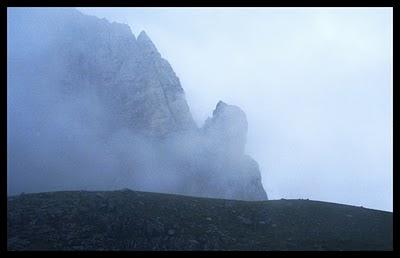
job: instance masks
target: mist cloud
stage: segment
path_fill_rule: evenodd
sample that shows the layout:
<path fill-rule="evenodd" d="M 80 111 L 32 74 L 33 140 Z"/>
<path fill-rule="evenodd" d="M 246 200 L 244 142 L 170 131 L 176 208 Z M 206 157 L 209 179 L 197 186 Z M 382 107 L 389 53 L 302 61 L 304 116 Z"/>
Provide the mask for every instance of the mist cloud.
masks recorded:
<path fill-rule="evenodd" d="M 220 99 L 237 104 L 246 112 L 249 122 L 249 130 L 247 150 L 260 164 L 264 186 L 270 198 L 306 198 L 344 203 L 388 210 L 392 210 L 393 136 L 392 33 L 392 10 L 388 8 L 181 8 L 80 8 L 85 13 L 129 24 L 135 33 L 145 28 L 164 57 L 169 60 L 182 83 L 192 112 L 198 124 L 202 124 L 215 104 Z"/>
<path fill-rule="evenodd" d="M 244 8 L 238 9 L 148 8 L 80 8 L 83 12 L 114 21 L 128 23 L 135 34 L 144 28 L 157 46 L 163 57 L 169 61 L 180 79 L 196 122 L 200 127 L 220 99 L 240 106 L 246 113 L 249 123 L 247 151 L 260 165 L 264 186 L 270 198 L 306 198 L 343 203 L 388 210 L 392 210 L 393 136 L 392 29 L 392 11 L 388 9 L 306 9 Z M 128 131 L 117 131 L 109 138 L 103 136 L 112 131 L 109 115 L 90 87 L 68 97 L 53 86 L 65 75 L 55 69 L 58 61 L 54 51 L 48 48 L 58 36 L 41 31 L 26 35 L 22 25 L 17 23 L 19 15 L 28 15 L 8 9 L 8 40 L 7 153 L 9 193 L 63 189 L 115 189 L 141 182 L 136 188 L 145 189 L 159 182 L 159 189 L 164 192 L 175 188 L 183 178 L 172 172 L 163 180 L 151 180 L 154 171 L 163 170 L 166 166 L 172 171 L 168 158 L 160 159 L 162 150 Z M 192 138 L 187 145 L 184 140 L 175 147 L 178 153 L 180 148 L 193 149 Z M 50 68 L 53 76 L 45 79 L 39 75 Z M 50 62 L 44 64 L 38 61 L 44 58 Z M 134 168 L 143 172 L 139 173 L 127 168 Z M 41 56 L 45 51 L 50 56 Z"/>

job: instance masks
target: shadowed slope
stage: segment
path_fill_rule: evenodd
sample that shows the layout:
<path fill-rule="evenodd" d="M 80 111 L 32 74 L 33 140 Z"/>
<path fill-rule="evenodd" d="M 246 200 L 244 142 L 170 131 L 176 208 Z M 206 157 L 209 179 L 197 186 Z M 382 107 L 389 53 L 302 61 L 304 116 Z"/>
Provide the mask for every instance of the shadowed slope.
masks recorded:
<path fill-rule="evenodd" d="M 8 250 L 15 250 L 392 250 L 393 242 L 393 213 L 340 204 L 303 200 L 286 200 L 256 201 L 252 202 L 202 198 L 174 195 L 123 190 L 106 192 L 56 192 L 20 195 L 8 198 L 7 224 L 8 228 Z"/>

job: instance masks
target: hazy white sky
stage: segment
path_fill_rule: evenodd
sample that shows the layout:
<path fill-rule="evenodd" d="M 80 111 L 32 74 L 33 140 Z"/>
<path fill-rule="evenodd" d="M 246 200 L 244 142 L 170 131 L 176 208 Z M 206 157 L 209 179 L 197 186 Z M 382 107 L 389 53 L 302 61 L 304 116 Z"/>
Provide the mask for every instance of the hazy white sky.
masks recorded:
<path fill-rule="evenodd" d="M 210 114 L 219 100 L 240 106 L 247 114 L 249 122 L 247 152 L 257 160 L 262 171 L 263 183 L 270 199 L 287 198 L 305 198 L 349 204 L 392 211 L 393 135 L 393 45 L 392 8 L 79 8 L 83 13 L 130 25 L 132 32 L 136 35 L 144 29 L 158 48 L 163 57 L 169 61 L 180 79 L 193 115 L 200 127 Z"/>

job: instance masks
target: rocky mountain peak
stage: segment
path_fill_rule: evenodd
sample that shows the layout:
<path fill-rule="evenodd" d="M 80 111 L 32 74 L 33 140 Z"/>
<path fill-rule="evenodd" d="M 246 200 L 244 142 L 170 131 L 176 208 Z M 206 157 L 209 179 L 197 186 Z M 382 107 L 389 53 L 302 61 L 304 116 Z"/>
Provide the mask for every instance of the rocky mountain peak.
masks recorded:
<path fill-rule="evenodd" d="M 154 55 L 158 57 L 161 57 L 156 47 L 145 31 L 141 31 L 137 38 L 137 41 L 141 48 L 144 54 L 150 55 Z"/>
<path fill-rule="evenodd" d="M 138 37 L 138 41 L 142 41 L 144 42 L 148 41 L 146 42 L 151 42 L 151 40 L 148 36 L 146 32 L 143 30 L 139 33 Z"/>
<path fill-rule="evenodd" d="M 221 107 L 227 106 L 227 104 L 221 100 L 219 100 L 216 106 L 217 110 L 220 106 Z"/>
<path fill-rule="evenodd" d="M 45 130 L 55 134 L 57 139 L 67 138 L 75 132 L 76 138 L 72 147 L 81 150 L 84 145 L 92 146 L 93 152 L 84 154 L 91 157 L 99 157 L 97 150 L 104 151 L 106 158 L 95 158 L 87 161 L 80 155 L 75 159 L 65 160 L 57 169 L 67 172 L 70 185 L 76 187 L 82 175 L 95 174 L 92 180 L 87 179 L 87 184 L 95 188 L 100 185 L 133 187 L 137 189 L 233 199 L 257 200 L 268 198 L 261 184 L 261 175 L 257 163 L 245 155 L 247 124 L 246 114 L 239 107 L 219 101 L 212 115 L 200 131 L 194 121 L 179 79 L 167 60 L 163 59 L 147 33 L 143 31 L 135 38 L 128 25 L 116 23 L 90 16 L 66 9 L 56 14 L 49 9 L 33 9 L 15 10 L 9 14 L 18 22 L 9 29 L 14 31 L 9 53 L 11 57 L 21 56 L 20 52 L 25 51 L 22 59 L 16 58 L 10 65 L 11 76 L 10 89 L 21 88 L 18 92 L 28 92 L 33 89 L 39 92 L 57 92 L 44 96 L 40 94 L 28 94 L 30 100 L 38 106 L 47 103 L 43 116 L 33 115 L 37 120 L 30 131 L 44 130 L 41 125 L 46 125 Z M 72 155 L 77 151 L 70 151 L 71 147 L 67 143 L 55 146 L 61 151 Z M 33 151 L 30 146 L 42 146 L 44 150 L 50 149 L 39 139 L 35 144 L 27 143 L 26 152 Z M 37 168 L 38 173 L 52 173 L 55 169 L 49 166 Z M 60 185 L 67 186 L 67 182 L 54 179 L 48 186 Z M 45 116 L 49 110 L 62 110 L 62 115 Z M 107 169 L 102 179 L 98 179 L 98 167 Z M 66 100 L 61 107 L 55 108 L 58 102 L 51 100 L 59 98 Z M 16 180 L 24 177 L 22 171 L 13 171 Z M 13 166 L 17 167 L 22 157 L 13 159 Z M 28 48 L 26 39 L 38 41 Z M 49 156 L 41 156 L 40 160 L 52 160 Z M 34 167 L 36 163 L 28 161 L 26 166 Z M 27 116 L 13 116 L 24 121 Z M 37 57 L 34 64 L 31 57 L 34 53 Z M 106 179 L 109 175 L 116 184 Z M 59 125 L 52 122 L 59 119 Z M 71 165 L 85 163 L 77 167 Z"/>
<path fill-rule="evenodd" d="M 212 118 L 208 118 L 203 128 L 208 135 L 212 135 L 212 137 L 216 139 L 216 141 L 220 143 L 220 147 L 236 153 L 243 154 L 244 152 L 246 141 L 248 126 L 247 118 L 243 110 L 236 106 L 227 104 L 223 101 L 219 101 L 214 110 Z"/>
<path fill-rule="evenodd" d="M 124 23 L 112 22 L 111 25 L 112 28 L 118 31 L 122 34 L 126 35 L 135 39 L 135 35 L 133 34 L 129 25 Z M 103 20 L 106 25 L 108 22 L 104 17 Z"/>

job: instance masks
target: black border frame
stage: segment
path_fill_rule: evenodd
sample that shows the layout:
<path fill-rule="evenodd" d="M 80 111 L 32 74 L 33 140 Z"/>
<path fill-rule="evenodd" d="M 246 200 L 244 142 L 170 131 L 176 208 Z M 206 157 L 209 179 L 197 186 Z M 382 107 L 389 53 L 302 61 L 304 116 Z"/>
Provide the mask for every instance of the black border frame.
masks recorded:
<path fill-rule="evenodd" d="M 231 1 L 224 1 L 192 0 L 188 1 L 176 0 L 84 0 L 58 0 L 53 1 L 45 0 L 0 0 L 1 7 L 2 36 L 1 45 L 3 61 L 3 65 L 1 70 L 3 82 L 3 105 L 5 115 L 3 119 L 3 140 L 7 138 L 7 88 L 5 87 L 7 83 L 7 65 L 6 61 L 7 53 L 7 7 L 122 7 L 223 7 L 227 6 L 238 7 L 347 7 L 392 7 L 393 13 L 393 85 L 397 85 L 397 76 L 396 71 L 397 63 L 396 59 L 398 39 L 398 28 L 396 24 L 400 5 L 400 1 L 396 0 L 322 0 L 267 0 L 263 2 L 251 0 L 242 1 L 242 3 Z M 383 256 L 400 253 L 399 222 L 399 176 L 394 172 L 394 163 L 393 166 L 393 251 L 346 251 L 342 252 L 334 251 L 281 251 L 251 252 L 238 251 L 232 252 L 216 252 L 210 251 L 194 252 L 183 251 L 179 252 L 173 251 L 159 251 L 155 252 L 151 251 L 114 252 L 104 251 L 85 252 L 77 251 L 72 252 L 50 251 L 45 252 L 39 251 L 32 252 L 28 251 L 18 252 L 7 251 L 7 222 L 6 218 L 7 204 L 7 162 L 4 158 L 4 169 L 1 177 L 2 185 L 1 189 L 3 196 L 3 203 L 1 211 L 1 252 L 11 256 L 16 255 L 30 255 L 34 254 L 43 255 L 94 255 L 98 257 L 106 255 L 120 255 L 161 254 L 181 255 L 204 254 L 231 255 L 231 253 L 246 255 L 297 255 L 301 254 L 310 255 L 360 255 L 373 254 Z M 397 128 L 394 117 L 396 113 L 395 108 L 396 103 L 393 99 L 393 129 Z M 393 164 L 396 159 L 394 150 L 395 142 L 393 140 Z M 6 143 L 3 145 L 4 155 L 7 155 Z M 395 95 L 396 87 L 393 87 L 393 98 Z"/>

